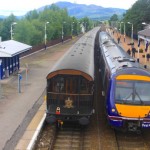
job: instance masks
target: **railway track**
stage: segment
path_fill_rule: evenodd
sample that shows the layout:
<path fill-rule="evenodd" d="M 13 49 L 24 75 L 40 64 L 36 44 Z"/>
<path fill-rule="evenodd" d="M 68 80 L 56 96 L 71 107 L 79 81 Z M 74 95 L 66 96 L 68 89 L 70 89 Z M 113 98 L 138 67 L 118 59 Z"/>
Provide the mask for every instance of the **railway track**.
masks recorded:
<path fill-rule="evenodd" d="M 133 150 L 150 150 L 150 131 L 148 130 L 143 130 L 143 132 L 142 130 L 140 134 L 139 134 L 132 132 L 128 132 L 124 133 L 119 131 L 114 131 L 115 133 L 117 144 L 118 150 L 130 150 L 128 149 Z"/>
<path fill-rule="evenodd" d="M 130 150 L 134 149 L 143 150 L 148 150 L 148 148 L 146 144 L 145 143 L 144 138 L 143 140 L 142 135 L 134 133 L 124 133 L 119 131 L 115 131 L 117 144 L 118 148 L 118 150 L 126 150 L 130 149 Z"/>
<path fill-rule="evenodd" d="M 88 135 L 88 129 L 86 128 L 82 129 L 84 128 L 76 127 L 69 127 L 65 128 L 58 130 L 56 135 L 56 139 L 53 146 L 53 150 L 71 150 L 69 149 L 76 150 L 89 150 L 91 149 L 90 144 L 90 135 Z"/>
<path fill-rule="evenodd" d="M 87 132 L 89 131 L 88 128 L 84 128 L 76 126 L 69 126 L 57 129 L 56 128 L 53 124 L 53 126 L 46 124 L 38 140 L 36 145 L 35 146 L 34 150 L 70 150 L 70 149 L 75 150 L 91 150 L 90 139 L 90 134 Z"/>
<path fill-rule="evenodd" d="M 34 150 L 50 150 L 52 147 L 55 137 L 56 133 L 56 129 L 54 125 L 49 125 L 45 123 L 43 127 L 43 129 L 40 135 L 39 136 L 37 141 L 34 147 Z"/>
<path fill-rule="evenodd" d="M 105 98 L 106 97 L 102 96 L 102 85 L 101 74 L 101 70 L 99 70 L 98 62 L 95 64 L 97 64 L 95 69 L 96 71 L 95 78 L 96 76 L 96 80 L 95 87 L 96 85 L 95 100 L 95 105 L 96 113 L 94 117 L 96 118 L 94 119 L 97 125 L 96 126 L 97 133 L 96 134 L 98 139 L 97 143 L 97 147 L 93 150 L 117 150 L 117 144 L 114 132 L 113 131 L 108 125 L 106 118 L 105 111 Z M 97 56 L 99 55 L 97 54 L 96 54 Z"/>

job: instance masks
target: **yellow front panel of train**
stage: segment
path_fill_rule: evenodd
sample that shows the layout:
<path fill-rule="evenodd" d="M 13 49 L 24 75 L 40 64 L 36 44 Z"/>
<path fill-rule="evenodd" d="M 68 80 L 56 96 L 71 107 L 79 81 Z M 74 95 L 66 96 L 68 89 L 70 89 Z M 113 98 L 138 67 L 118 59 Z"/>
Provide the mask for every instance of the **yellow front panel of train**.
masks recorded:
<path fill-rule="evenodd" d="M 150 106 L 137 106 L 133 105 L 135 106 L 131 105 L 116 104 L 115 105 L 117 110 L 120 115 L 124 117 L 135 118 L 140 118 L 138 117 L 142 118 L 147 116 L 150 110 Z"/>
<path fill-rule="evenodd" d="M 120 75 L 115 78 L 118 80 L 137 80 L 146 81 L 150 82 L 150 77 L 149 76 L 135 75 Z"/>

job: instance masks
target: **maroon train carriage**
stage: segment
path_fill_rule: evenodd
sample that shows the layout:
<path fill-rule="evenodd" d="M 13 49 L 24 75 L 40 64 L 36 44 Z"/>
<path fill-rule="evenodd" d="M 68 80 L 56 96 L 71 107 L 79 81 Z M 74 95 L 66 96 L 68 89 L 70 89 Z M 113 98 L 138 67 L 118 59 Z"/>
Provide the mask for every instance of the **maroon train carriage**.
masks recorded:
<path fill-rule="evenodd" d="M 78 40 L 70 49 L 59 61 L 51 70 L 47 76 L 47 104 L 46 121 L 49 123 L 61 122 L 62 123 L 65 121 L 76 121 L 80 124 L 83 125 L 87 125 L 89 122 L 90 117 L 93 113 L 94 111 L 93 106 L 94 78 L 94 47 L 96 35 L 99 29 L 98 26 L 87 33 Z"/>

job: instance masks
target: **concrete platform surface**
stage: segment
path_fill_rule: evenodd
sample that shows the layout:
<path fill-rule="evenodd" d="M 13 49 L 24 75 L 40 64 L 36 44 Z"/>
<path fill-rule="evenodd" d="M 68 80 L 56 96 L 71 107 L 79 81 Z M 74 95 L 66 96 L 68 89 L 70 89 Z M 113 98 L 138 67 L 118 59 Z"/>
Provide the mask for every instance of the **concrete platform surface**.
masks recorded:
<path fill-rule="evenodd" d="M 70 41 L 69 41 L 65 44 L 61 44 L 56 46 L 40 52 L 25 58 L 21 59 L 21 68 L 20 72 L 22 76 L 21 85 L 21 93 L 19 93 L 18 86 L 18 75 L 11 76 L 7 79 L 5 79 L 1 81 L 0 92 L 0 150 L 13 150 L 18 142 L 19 140 L 22 136 L 29 123 L 43 102 L 44 96 L 44 91 L 46 87 L 46 76 L 50 69 L 63 54 L 74 44 L 77 39 L 77 38 L 74 39 Z M 32 127 L 29 128 L 31 129 L 27 134 L 26 132 L 25 138 L 31 135 L 32 133 Z M 28 72 L 24 71 L 26 70 L 26 66 L 28 66 Z M 24 141 L 21 145 L 26 144 Z"/>

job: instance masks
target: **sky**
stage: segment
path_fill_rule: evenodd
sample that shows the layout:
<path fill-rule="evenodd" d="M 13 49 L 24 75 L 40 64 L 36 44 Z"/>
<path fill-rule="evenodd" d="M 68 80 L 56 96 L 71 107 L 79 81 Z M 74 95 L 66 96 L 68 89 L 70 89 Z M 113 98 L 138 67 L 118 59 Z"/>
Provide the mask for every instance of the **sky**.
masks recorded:
<path fill-rule="evenodd" d="M 40 8 L 40 7 L 52 4 L 53 3 L 55 3 L 59 1 L 66 1 L 79 4 L 87 4 L 85 5 L 93 4 L 104 7 L 108 7 L 119 8 L 128 9 L 132 7 L 132 5 L 138 0 L 23 0 L 0 0 L 1 1 L 0 6 L 0 15 L 8 16 L 13 13 L 16 16 L 20 16 L 24 15 L 29 11 Z"/>

